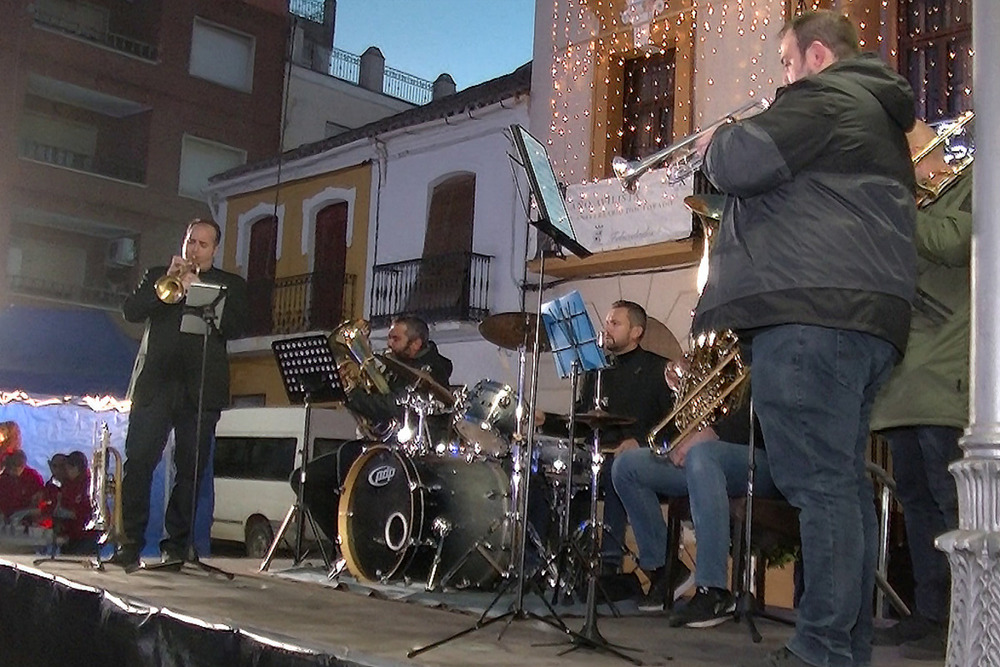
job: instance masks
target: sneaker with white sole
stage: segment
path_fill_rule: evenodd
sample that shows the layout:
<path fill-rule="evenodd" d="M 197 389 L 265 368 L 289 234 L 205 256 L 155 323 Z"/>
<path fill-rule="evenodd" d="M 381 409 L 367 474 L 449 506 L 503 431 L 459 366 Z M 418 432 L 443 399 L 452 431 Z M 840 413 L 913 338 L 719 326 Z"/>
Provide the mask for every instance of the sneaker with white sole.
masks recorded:
<path fill-rule="evenodd" d="M 694 628 L 703 628 L 712 627 L 723 623 L 731 618 L 736 608 L 736 600 L 728 590 L 719 588 L 698 587 L 694 596 L 682 607 L 672 613 L 669 620 L 669 626 L 674 627 L 684 626 Z"/>

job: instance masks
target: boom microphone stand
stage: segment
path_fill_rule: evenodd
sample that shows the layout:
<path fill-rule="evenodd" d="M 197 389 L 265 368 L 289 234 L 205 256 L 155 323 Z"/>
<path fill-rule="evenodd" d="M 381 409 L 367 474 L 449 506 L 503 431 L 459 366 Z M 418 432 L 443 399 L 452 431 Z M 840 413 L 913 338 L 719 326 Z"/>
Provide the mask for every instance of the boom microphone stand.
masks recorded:
<path fill-rule="evenodd" d="M 188 291 L 185 312 L 181 322 L 181 332 L 186 333 L 202 333 L 202 344 L 193 463 L 193 472 L 191 506 L 189 531 L 184 560 L 178 562 L 169 561 L 148 565 L 144 564 L 141 569 L 153 571 L 163 569 L 180 572 L 185 564 L 190 564 L 208 573 L 221 575 L 230 580 L 234 579 L 234 574 L 202 562 L 198 557 L 194 542 L 197 501 L 200 480 L 199 461 L 201 453 L 201 440 L 203 432 L 204 394 L 208 343 L 210 332 L 218 330 L 216 324 L 220 319 L 226 291 L 225 285 L 193 283 Z M 207 303 L 196 305 L 190 303 L 209 298 Z M 207 294 L 200 294 L 201 290 Z"/>

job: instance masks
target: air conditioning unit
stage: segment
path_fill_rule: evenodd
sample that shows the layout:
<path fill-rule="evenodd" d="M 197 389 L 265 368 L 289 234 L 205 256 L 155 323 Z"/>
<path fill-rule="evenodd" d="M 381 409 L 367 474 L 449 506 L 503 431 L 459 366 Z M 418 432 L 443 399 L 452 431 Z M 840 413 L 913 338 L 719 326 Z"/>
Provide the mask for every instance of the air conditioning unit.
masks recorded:
<path fill-rule="evenodd" d="M 108 248 L 107 263 L 109 266 L 120 267 L 130 267 L 135 265 L 137 257 L 137 251 L 135 239 L 128 237 L 122 237 L 111 241 Z"/>

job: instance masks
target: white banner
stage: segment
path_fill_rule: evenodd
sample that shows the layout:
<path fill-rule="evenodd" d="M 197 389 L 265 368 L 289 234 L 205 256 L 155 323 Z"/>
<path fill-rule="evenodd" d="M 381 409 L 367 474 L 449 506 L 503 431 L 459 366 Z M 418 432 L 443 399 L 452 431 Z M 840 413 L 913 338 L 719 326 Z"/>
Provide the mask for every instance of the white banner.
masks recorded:
<path fill-rule="evenodd" d="M 692 214 L 684 205 L 684 198 L 692 193 L 691 181 L 672 186 L 667 183 L 662 170 L 646 172 L 638 181 L 635 191 L 626 191 L 617 179 L 609 179 L 596 182 L 570 185 L 567 191 L 566 204 L 578 242 L 592 252 L 608 251 L 688 238 L 692 230 Z"/>

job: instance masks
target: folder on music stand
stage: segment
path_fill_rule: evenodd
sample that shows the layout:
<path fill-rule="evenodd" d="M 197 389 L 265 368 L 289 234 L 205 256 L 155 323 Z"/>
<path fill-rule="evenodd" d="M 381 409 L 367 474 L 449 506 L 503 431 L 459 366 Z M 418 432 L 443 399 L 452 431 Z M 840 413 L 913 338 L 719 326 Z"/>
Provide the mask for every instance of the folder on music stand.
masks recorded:
<path fill-rule="evenodd" d="M 341 383 L 333 353 L 326 335 L 317 334 L 281 340 L 272 342 L 272 350 L 278 365 L 288 398 L 291 404 L 298 405 L 314 402 L 343 401 L 346 397 Z"/>
<path fill-rule="evenodd" d="M 210 333 L 214 323 L 221 320 L 224 309 L 226 297 L 226 287 L 220 284 L 196 282 L 190 285 L 184 300 L 185 311 L 181 319 L 180 332 L 201 335 Z"/>
<path fill-rule="evenodd" d="M 588 371 L 606 368 L 608 364 L 603 351 L 599 345 L 597 335 L 587 313 L 582 297 L 577 290 L 566 295 L 543 304 L 541 310 L 542 318 L 555 360 L 557 371 L 562 379 L 570 376 L 574 362 L 579 361 L 581 370 Z"/>

